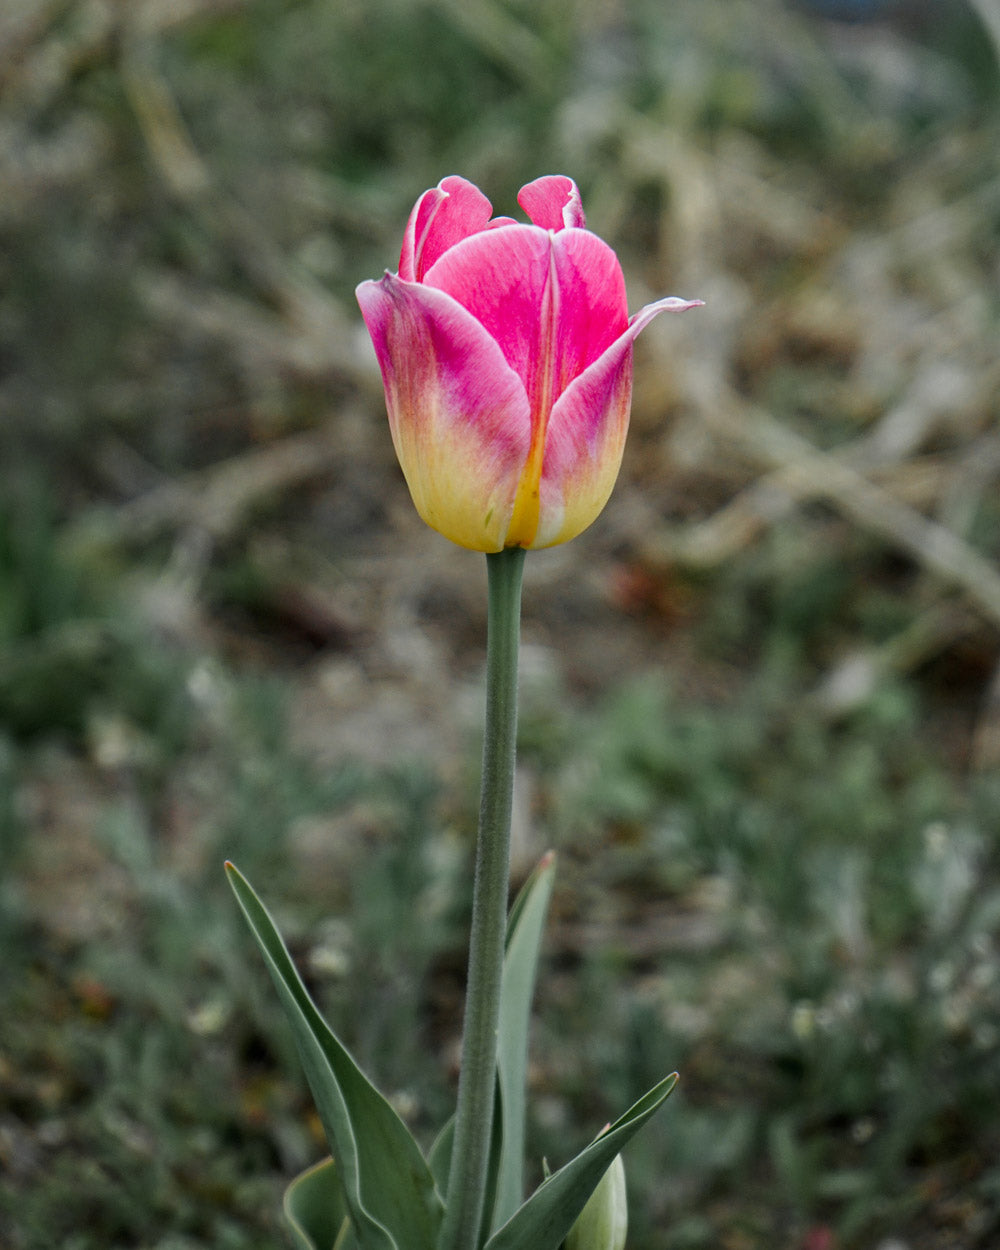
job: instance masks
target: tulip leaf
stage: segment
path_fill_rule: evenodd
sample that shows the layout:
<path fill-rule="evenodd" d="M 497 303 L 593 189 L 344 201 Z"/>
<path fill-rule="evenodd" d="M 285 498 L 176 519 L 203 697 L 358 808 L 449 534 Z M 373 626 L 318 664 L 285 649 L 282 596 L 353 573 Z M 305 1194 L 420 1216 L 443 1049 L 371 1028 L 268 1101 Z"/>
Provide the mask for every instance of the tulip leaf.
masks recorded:
<path fill-rule="evenodd" d="M 503 1138 L 503 1123 L 500 1110 L 501 1097 L 498 1079 L 494 1103 L 494 1113 L 492 1121 L 489 1160 L 480 1233 L 476 1245 L 482 1247 L 491 1231 L 491 1214 L 495 1208 L 499 1175 L 499 1167 Z"/>
<path fill-rule="evenodd" d="M 430 1171 L 413 1137 L 389 1103 L 366 1078 L 313 1003 L 268 912 L 245 879 L 230 863 L 226 865 L 230 883 L 270 972 L 292 1030 L 336 1166 L 336 1174 L 359 1250 L 435 1250 L 443 1209 Z"/>
<path fill-rule="evenodd" d="M 662 1104 L 675 1085 L 677 1078 L 674 1074 L 655 1086 L 573 1160 L 547 1178 L 531 1196 L 487 1242 L 484 1250 L 557 1250 L 570 1230 L 615 1157 L 625 1144 Z"/>
<path fill-rule="evenodd" d="M 542 859 L 517 896 L 509 915 L 502 977 L 498 1049 L 499 1098 L 498 1110 L 502 1117 L 502 1142 L 496 1198 L 490 1229 L 493 1233 L 510 1218 L 523 1202 L 523 1182 L 527 1053 L 529 1021 L 541 940 L 554 880 L 556 858 L 551 852 Z"/>
<path fill-rule="evenodd" d="M 346 1250 L 355 1245 L 346 1203 L 333 1158 L 328 1158 L 299 1175 L 286 1189 L 283 1202 L 284 1215 L 291 1230 L 296 1250 Z"/>
<path fill-rule="evenodd" d="M 454 1116 L 451 1116 L 445 1124 L 435 1139 L 429 1152 L 427 1161 L 439 1192 L 442 1196 L 446 1198 L 453 1144 L 455 1124 Z"/>
<path fill-rule="evenodd" d="M 489 1226 L 485 1231 L 493 1232 L 515 1212 L 522 1201 L 528 1022 L 542 931 L 554 881 L 555 855 L 547 853 L 517 895 L 508 916 L 500 1007 L 497 1092 L 494 1107 L 494 1129 L 489 1174 L 493 1188 L 487 1192 L 484 1208 Z M 441 1195 L 447 1193 L 454 1129 L 453 1116 L 439 1133 L 427 1158 Z"/>

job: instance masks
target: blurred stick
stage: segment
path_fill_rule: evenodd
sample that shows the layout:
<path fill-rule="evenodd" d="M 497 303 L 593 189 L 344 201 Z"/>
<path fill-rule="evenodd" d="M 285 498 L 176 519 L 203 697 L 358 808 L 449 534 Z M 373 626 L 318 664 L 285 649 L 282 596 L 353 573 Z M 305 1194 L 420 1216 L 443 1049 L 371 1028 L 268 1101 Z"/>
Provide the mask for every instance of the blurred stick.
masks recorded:
<path fill-rule="evenodd" d="M 135 278 L 137 293 L 149 309 L 203 335 L 227 340 L 246 352 L 256 364 L 271 363 L 310 377 L 331 373 L 349 380 L 355 389 L 376 399 L 381 396 L 381 385 L 374 356 L 351 352 L 344 339 L 326 340 L 318 333 L 303 333 L 298 324 L 228 290 L 207 288 L 168 271 L 140 271 Z M 351 333 L 349 343 L 357 341 L 356 335 Z"/>
<path fill-rule="evenodd" d="M 17 63 L 27 48 L 41 37 L 55 18 L 57 8 L 61 6 L 62 0 L 7 0 L 6 7 L 0 11 L 0 82 L 6 75 L 6 71 Z"/>
<path fill-rule="evenodd" d="M 855 471 L 878 490 L 902 505 L 937 503 L 943 515 L 939 522 L 961 541 L 961 534 L 968 528 L 986 490 L 1000 473 L 1000 436 L 989 434 L 977 439 L 957 461 L 941 456 L 913 458 L 895 464 L 878 453 L 894 414 L 890 414 L 870 435 L 834 452 L 820 453 Z M 731 557 L 754 541 L 761 532 L 792 514 L 798 506 L 821 493 L 816 477 L 797 462 L 769 471 L 708 518 L 690 526 L 672 538 L 674 559 L 693 567 L 712 567 Z"/>
<path fill-rule="evenodd" d="M 907 627 L 880 645 L 858 647 L 834 664 L 814 693 L 813 700 L 820 711 L 831 718 L 843 717 L 867 701 L 887 676 L 910 672 L 919 665 L 974 632 L 976 622 L 971 613 L 951 603 L 938 603 L 921 612 Z"/>
<path fill-rule="evenodd" d="M 250 511 L 265 499 L 321 477 L 343 459 L 343 440 L 337 431 L 327 428 L 295 436 L 235 456 L 220 464 L 159 486 L 113 512 L 111 525 L 119 541 L 146 541 L 171 528 L 199 529 L 216 541 L 226 538 L 236 530 Z"/>
<path fill-rule="evenodd" d="M 110 57 L 119 27 L 140 25 L 148 35 L 189 21 L 239 11 L 247 6 L 247 0 L 91 0 L 87 3 L 73 3 L 68 0 L 0 0 L 0 82 L 6 102 L 18 95 L 28 96 L 36 110 L 56 96 L 80 67 Z M 69 11 L 72 20 L 64 21 Z"/>
<path fill-rule="evenodd" d="M 281 307 L 288 330 L 308 344 L 308 357 L 343 375 L 369 387 L 369 375 L 353 349 L 355 340 L 352 323 L 338 301 L 305 274 L 296 269 L 255 220 L 235 201 L 218 188 L 194 145 L 166 79 L 156 67 L 150 31 L 138 19 L 128 25 L 123 39 L 122 74 L 124 85 L 155 165 L 171 192 L 203 221 L 212 234 L 220 235 L 258 288 Z"/>
<path fill-rule="evenodd" d="M 692 568 L 711 568 L 733 557 L 752 543 L 765 531 L 794 513 L 800 506 L 818 495 L 815 479 L 796 465 L 772 470 L 744 489 L 725 505 L 703 520 L 688 525 L 667 540 L 661 537 L 656 540 L 662 551 L 664 543 L 669 542 L 673 561 Z M 889 466 L 873 471 L 879 489 L 890 492 L 894 498 L 925 503 L 937 498 L 945 482 L 955 475 L 955 467 L 942 458 L 928 458 L 896 466 Z"/>
<path fill-rule="evenodd" d="M 63 0 L 18 0 L 11 9 L 0 14 L 0 86 L 4 103 L 9 108 L 12 102 L 27 102 L 29 110 L 37 115 L 45 106 L 54 100 L 80 67 L 103 57 L 111 45 L 115 29 L 115 14 L 112 4 L 96 2 L 88 6 L 80 5 L 77 22 L 59 23 L 67 6 Z"/>
<path fill-rule="evenodd" d="M 783 491 L 825 499 L 849 518 L 907 553 L 920 566 L 930 571 L 945 584 L 959 587 L 970 604 L 993 625 L 1000 627 L 1000 577 L 993 565 L 950 529 L 900 502 L 834 454 L 822 452 L 761 408 L 744 399 L 707 368 L 692 366 L 689 378 L 694 399 L 709 426 L 728 443 L 739 448 L 746 457 L 779 473 Z M 676 555 L 672 539 L 659 539 L 648 546 L 644 555 L 661 564 L 670 563 Z"/>
<path fill-rule="evenodd" d="M 975 407 L 979 397 L 995 390 L 997 378 L 985 377 L 983 388 L 961 387 L 940 362 L 930 361 L 898 404 L 885 415 L 872 432 L 833 453 L 821 452 L 730 392 L 730 414 L 740 408 L 753 414 L 741 432 L 743 447 L 753 447 L 759 460 L 776 467 L 712 516 L 676 538 L 673 555 L 680 561 L 703 566 L 717 563 L 751 543 L 763 529 L 786 517 L 809 498 L 826 498 L 851 518 L 905 549 L 938 583 L 957 584 L 981 615 L 995 625 L 1000 598 L 1000 577 L 963 539 L 982 500 L 1000 473 L 1000 436 L 990 431 L 979 438 L 955 461 L 907 459 L 949 414 L 958 395 L 963 407 Z M 833 667 L 815 693 L 815 701 L 823 713 L 840 717 L 866 700 L 886 675 L 909 670 L 975 631 L 974 613 L 954 603 L 938 602 L 925 607 L 907 627 L 881 645 L 856 648 Z M 909 489 L 938 509 L 938 520 L 930 520 L 898 498 L 901 489 Z M 977 756 L 988 756 L 1000 732 L 989 730 L 989 704 L 978 737 Z M 725 427 L 728 441 L 736 428 L 730 420 Z M 762 424 L 770 437 L 758 438 Z M 881 484 L 871 480 L 871 474 L 883 477 Z"/>

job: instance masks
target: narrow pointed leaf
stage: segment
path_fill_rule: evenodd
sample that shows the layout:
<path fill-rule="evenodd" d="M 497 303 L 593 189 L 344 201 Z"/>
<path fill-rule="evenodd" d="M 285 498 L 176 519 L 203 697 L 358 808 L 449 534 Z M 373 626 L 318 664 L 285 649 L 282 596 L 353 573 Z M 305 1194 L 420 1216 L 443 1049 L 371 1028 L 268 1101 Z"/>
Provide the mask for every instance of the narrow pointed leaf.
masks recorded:
<path fill-rule="evenodd" d="M 546 887 L 546 910 L 556 867 L 556 853 L 550 850 L 543 855 L 519 891 L 510 907 L 507 920 L 505 943 L 505 955 L 510 949 L 515 932 L 521 923 L 524 912 L 539 887 Z"/>
<path fill-rule="evenodd" d="M 490 1215 L 490 1233 L 507 1220 L 523 1201 L 524 1112 L 527 1053 L 527 1028 L 541 935 L 554 881 L 555 857 L 551 852 L 545 855 L 516 897 L 508 916 L 501 995 L 498 1062 L 498 1087 L 493 1126 L 502 1130 L 494 1139 L 490 1176 L 496 1178 L 496 1195 L 488 1194 L 485 1209 Z M 441 1194 L 446 1197 L 454 1132 L 454 1117 L 444 1125 L 430 1150 L 428 1162 Z"/>
<path fill-rule="evenodd" d="M 455 1123 L 453 1115 L 447 1121 L 435 1139 L 428 1155 L 428 1163 L 441 1197 L 446 1198 L 454 1136 Z"/>
<path fill-rule="evenodd" d="M 358 1250 L 358 1244 L 348 1217 L 344 1222 L 336 1240 L 333 1244 L 332 1250 Z"/>
<path fill-rule="evenodd" d="M 509 916 L 502 978 L 498 1054 L 501 1111 L 503 1131 L 497 1191 L 490 1232 L 495 1231 L 509 1219 L 523 1202 L 523 1176 L 528 1028 L 541 940 L 554 880 L 556 858 L 550 853 L 543 858 L 517 896 Z"/>
<path fill-rule="evenodd" d="M 476 1245 L 482 1247 L 492 1231 L 491 1224 L 492 1213 L 495 1208 L 500 1167 L 500 1162 L 503 1139 L 503 1123 L 501 1109 L 502 1100 L 498 1078 L 495 1095 L 486 1188 L 480 1229 Z"/>
<path fill-rule="evenodd" d="M 487 1242 L 485 1250 L 557 1250 L 613 1160 L 625 1144 L 662 1104 L 677 1082 L 674 1074 L 652 1089 L 573 1160 L 548 1178 L 506 1223 Z"/>
<path fill-rule="evenodd" d="M 289 1021 L 336 1165 L 337 1174 L 360 1250 L 434 1250 L 443 1208 L 430 1172 L 413 1137 L 389 1103 L 365 1077 L 313 1004 L 269 915 L 246 880 L 231 864 L 226 864 L 230 883 L 266 962 Z"/>
<path fill-rule="evenodd" d="M 284 1215 L 292 1233 L 296 1250 L 332 1250 L 349 1228 L 348 1210 L 333 1159 L 328 1158 L 299 1175 L 286 1189 L 283 1202 Z"/>

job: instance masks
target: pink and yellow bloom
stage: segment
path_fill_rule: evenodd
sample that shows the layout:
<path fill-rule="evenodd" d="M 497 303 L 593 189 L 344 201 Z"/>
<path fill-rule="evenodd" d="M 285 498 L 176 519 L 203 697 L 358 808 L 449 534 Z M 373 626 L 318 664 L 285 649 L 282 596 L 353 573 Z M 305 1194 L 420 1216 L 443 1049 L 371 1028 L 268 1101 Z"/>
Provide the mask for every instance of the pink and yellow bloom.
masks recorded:
<path fill-rule="evenodd" d="M 418 513 L 429 525 L 463 547 L 491 553 L 513 546 L 541 548 L 567 541 L 585 529 L 605 507 L 620 467 L 628 425 L 632 382 L 632 345 L 639 332 L 662 311 L 681 311 L 701 303 L 670 297 L 649 305 L 629 319 L 621 265 L 612 249 L 586 228 L 579 192 L 568 176 L 545 176 L 523 187 L 517 198 L 533 225 L 491 216 L 491 203 L 472 183 L 452 175 L 420 197 L 406 225 L 398 273 L 360 284 L 356 294 L 382 370 L 392 441 Z"/>

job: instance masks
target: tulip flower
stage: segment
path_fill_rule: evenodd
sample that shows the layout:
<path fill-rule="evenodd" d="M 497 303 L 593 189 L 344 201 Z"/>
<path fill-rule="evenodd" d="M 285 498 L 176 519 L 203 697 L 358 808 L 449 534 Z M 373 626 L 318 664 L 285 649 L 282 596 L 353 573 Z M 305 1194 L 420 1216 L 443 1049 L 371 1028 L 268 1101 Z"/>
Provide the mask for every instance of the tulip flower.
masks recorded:
<path fill-rule="evenodd" d="M 392 440 L 417 511 L 429 525 L 465 548 L 490 553 L 513 547 L 542 549 L 571 539 L 592 523 L 609 498 L 622 460 L 631 400 L 633 343 L 640 331 L 661 312 L 685 310 L 701 303 L 670 297 L 648 305 L 629 319 L 623 274 L 614 250 L 586 228 L 580 195 L 572 178 L 545 176 L 522 188 L 517 199 L 533 224 L 491 217 L 491 202 L 472 183 L 453 175 L 419 197 L 406 226 L 398 273 L 360 284 L 356 294 L 382 370 Z"/>
<path fill-rule="evenodd" d="M 482 785 L 472 884 L 468 973 L 455 1111 L 426 1159 L 393 1107 L 370 1083 L 311 1000 L 267 911 L 241 873 L 226 865 L 234 892 L 267 963 L 295 1034 L 332 1157 L 300 1176 L 286 1192 L 285 1211 L 300 1250 L 347 1244 L 378 1250 L 623 1250 L 628 1222 L 621 1150 L 661 1106 L 677 1082 L 676 1074 L 664 1078 L 528 1197 L 523 1193 L 528 1021 L 538 950 L 555 867 L 547 855 L 507 913 L 516 746 L 521 590 L 527 549 L 565 542 L 590 524 L 606 503 L 619 468 L 628 423 L 634 337 L 660 312 L 686 309 L 701 301 L 660 300 L 628 319 L 623 274 L 613 250 L 586 229 L 579 193 L 571 179 L 551 175 L 523 187 L 518 198 L 532 225 L 491 217 L 491 204 L 473 184 L 453 176 L 420 197 L 406 228 L 398 273 L 359 286 L 357 295 L 382 369 L 393 441 L 417 509 L 428 523 L 459 544 L 486 553 L 488 591 Z"/>

